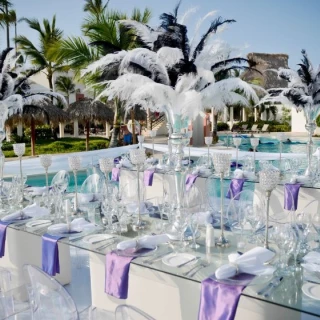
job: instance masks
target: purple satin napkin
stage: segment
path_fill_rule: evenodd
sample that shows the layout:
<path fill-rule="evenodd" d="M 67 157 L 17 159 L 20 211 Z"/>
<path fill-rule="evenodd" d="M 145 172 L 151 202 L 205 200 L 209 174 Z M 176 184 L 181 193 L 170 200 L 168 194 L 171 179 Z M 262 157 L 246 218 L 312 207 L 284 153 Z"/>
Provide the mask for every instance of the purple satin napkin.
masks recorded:
<path fill-rule="evenodd" d="M 153 182 L 153 178 L 154 176 L 155 170 L 145 170 L 144 173 L 144 185 L 147 186 L 152 186 Z"/>
<path fill-rule="evenodd" d="M 241 294 L 245 287 L 246 286 L 234 285 L 229 285 L 220 283 L 210 278 L 208 278 L 201 282 L 201 289 L 200 304 L 198 316 L 198 320 L 233 320 L 236 314 L 238 304 Z M 246 274 L 241 274 L 237 276 L 237 280 L 246 280 L 250 281 L 254 276 Z"/>
<path fill-rule="evenodd" d="M 189 191 L 195 182 L 198 176 L 198 174 L 188 174 L 186 178 L 186 191 Z"/>
<path fill-rule="evenodd" d="M 235 168 L 236 166 L 236 162 L 234 161 L 232 161 L 230 165 L 231 168 Z M 243 166 L 243 165 L 238 162 L 237 167 L 239 168 Z"/>
<path fill-rule="evenodd" d="M 112 169 L 112 174 L 111 179 L 112 181 L 116 181 L 119 182 L 120 172 L 120 168 L 116 168 L 116 167 Z"/>
<path fill-rule="evenodd" d="M 6 234 L 7 226 L 13 222 L 8 222 L 0 221 L 0 258 L 2 258 L 5 254 L 5 250 Z"/>
<path fill-rule="evenodd" d="M 245 180 L 246 179 L 239 179 L 233 178 L 235 179 L 232 179 L 230 184 L 228 192 L 226 196 L 226 198 L 231 199 L 239 200 L 240 196 L 240 193 L 243 189 L 244 184 Z"/>
<path fill-rule="evenodd" d="M 121 156 L 114 158 L 114 162 L 115 164 L 119 164 L 121 159 Z"/>
<path fill-rule="evenodd" d="M 47 233 L 42 236 L 42 270 L 48 274 L 55 277 L 56 273 L 60 273 L 59 253 L 57 241 L 62 238 L 64 237 L 60 236 L 48 235 Z"/>
<path fill-rule="evenodd" d="M 300 183 L 292 184 L 286 183 L 284 186 L 284 209 L 296 211 L 298 206 L 298 200 L 299 192 L 301 185 Z"/>

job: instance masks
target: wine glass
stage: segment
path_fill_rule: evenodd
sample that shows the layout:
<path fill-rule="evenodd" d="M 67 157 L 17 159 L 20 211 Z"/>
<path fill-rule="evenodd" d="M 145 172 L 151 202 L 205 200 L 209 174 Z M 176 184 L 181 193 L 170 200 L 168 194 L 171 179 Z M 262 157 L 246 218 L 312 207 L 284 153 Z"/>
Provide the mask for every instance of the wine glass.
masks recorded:
<path fill-rule="evenodd" d="M 256 148 L 258 147 L 259 143 L 259 138 L 250 138 L 250 142 L 253 149 L 254 155 L 254 174 L 256 171 L 256 166 L 255 162 L 256 156 Z"/>
<path fill-rule="evenodd" d="M 137 182 L 138 212 L 138 217 L 137 221 L 133 224 L 133 227 L 138 230 L 141 229 L 145 228 L 145 221 L 141 221 L 141 202 L 140 181 L 140 171 L 142 168 L 146 159 L 146 154 L 144 149 L 132 149 L 134 150 L 130 150 L 130 159 L 132 163 L 136 166 L 137 172 Z"/>
<path fill-rule="evenodd" d="M 114 166 L 114 159 L 112 158 L 100 158 L 99 160 L 99 164 L 100 170 L 104 173 L 105 177 L 106 187 L 107 194 L 108 194 L 109 178 L 109 174 L 112 170 Z"/>
<path fill-rule="evenodd" d="M 139 148 L 142 149 L 143 147 L 143 145 L 142 145 L 144 141 L 144 136 L 142 135 L 138 135 L 137 137 L 139 144 Z"/>
<path fill-rule="evenodd" d="M 192 234 L 192 243 L 188 246 L 192 249 L 196 249 L 200 247 L 201 246 L 196 243 L 196 235 L 198 230 L 199 224 L 199 220 L 196 213 L 193 213 L 190 218 L 189 222 L 189 226 Z"/>
<path fill-rule="evenodd" d="M 225 246 L 229 244 L 229 241 L 225 238 L 224 233 L 223 216 L 224 218 L 224 196 L 223 181 L 225 173 L 225 172 L 229 170 L 230 166 L 231 154 L 221 153 L 215 153 L 213 156 L 214 171 L 215 169 L 216 174 L 220 176 L 220 212 L 221 216 L 220 221 L 221 233 L 217 243 L 217 245 L 221 246 Z"/>
<path fill-rule="evenodd" d="M 78 171 L 81 167 L 81 157 L 79 156 L 69 156 L 68 159 L 69 166 L 71 170 L 72 170 L 74 174 L 75 186 L 75 208 L 74 208 L 76 212 L 79 212 L 78 201 L 78 193 L 77 174 Z"/>
<path fill-rule="evenodd" d="M 45 171 L 46 179 L 46 186 L 47 192 L 49 191 L 48 174 L 48 168 L 51 166 L 52 162 L 52 155 L 48 154 L 44 154 L 46 155 L 40 155 L 40 164 L 44 167 Z"/>
<path fill-rule="evenodd" d="M 152 141 L 152 152 L 154 158 L 154 138 L 156 137 L 157 131 L 155 130 L 149 130 L 149 136 L 151 137 Z"/>
<path fill-rule="evenodd" d="M 265 238 L 264 247 L 268 249 L 269 249 L 268 235 L 269 223 L 269 209 L 271 193 L 277 186 L 279 182 L 280 178 L 280 172 L 279 170 L 271 169 L 266 169 L 259 172 L 259 181 L 261 188 L 265 191 L 266 199 L 266 215 L 265 234 Z"/>
<path fill-rule="evenodd" d="M 20 165 L 20 170 L 21 184 L 23 180 L 22 167 L 22 157 L 25 153 L 25 143 L 16 143 L 18 144 L 13 144 L 13 148 L 15 155 L 17 155 L 19 159 Z M 23 192 L 23 183 L 21 186 L 21 192 Z"/>
<path fill-rule="evenodd" d="M 277 134 L 277 138 L 279 141 L 279 168 L 281 171 L 282 157 L 282 151 L 283 143 L 286 139 L 286 135 L 282 132 L 278 132 Z"/>
<path fill-rule="evenodd" d="M 234 137 L 233 140 L 233 142 L 236 148 L 236 170 L 238 167 L 238 151 L 240 144 L 241 146 L 242 138 L 240 137 Z"/>
<path fill-rule="evenodd" d="M 209 169 L 210 167 L 210 145 L 211 145 L 213 140 L 212 136 L 206 136 L 205 139 L 205 143 L 207 146 L 208 147 L 207 154 L 208 162 L 207 160 L 208 166 Z"/>

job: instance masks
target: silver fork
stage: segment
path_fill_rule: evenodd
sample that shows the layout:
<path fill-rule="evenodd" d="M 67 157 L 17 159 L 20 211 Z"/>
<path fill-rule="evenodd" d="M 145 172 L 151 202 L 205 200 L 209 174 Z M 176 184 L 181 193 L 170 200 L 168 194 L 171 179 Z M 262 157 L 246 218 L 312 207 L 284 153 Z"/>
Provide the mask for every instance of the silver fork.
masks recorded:
<path fill-rule="evenodd" d="M 161 254 L 158 254 L 158 255 L 152 258 L 149 258 L 142 261 L 145 264 L 151 264 L 161 259 L 165 256 L 171 253 L 173 251 L 167 251 Z"/>
<path fill-rule="evenodd" d="M 115 243 L 114 239 L 113 241 L 107 243 L 102 246 L 101 246 L 97 248 L 95 249 L 99 251 L 100 251 Z"/>
<path fill-rule="evenodd" d="M 199 268 L 194 268 L 194 269 L 189 271 L 187 274 L 187 276 L 192 277 L 199 271 L 204 268 L 208 266 L 208 264 L 204 263 L 201 264 L 197 266 Z"/>

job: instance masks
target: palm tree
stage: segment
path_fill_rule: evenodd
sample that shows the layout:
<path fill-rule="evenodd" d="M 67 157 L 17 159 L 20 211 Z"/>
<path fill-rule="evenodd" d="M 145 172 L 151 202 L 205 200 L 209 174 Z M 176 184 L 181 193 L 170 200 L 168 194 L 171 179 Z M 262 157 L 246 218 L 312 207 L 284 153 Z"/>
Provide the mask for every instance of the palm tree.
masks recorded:
<path fill-rule="evenodd" d="M 107 8 L 108 4 L 110 0 L 108 0 L 106 4 L 105 3 L 104 5 L 102 0 L 85 0 L 84 11 L 85 12 L 89 12 L 90 14 L 98 16 L 99 15 L 104 13 Z"/>
<path fill-rule="evenodd" d="M 10 46 L 10 24 L 14 23 L 14 20 L 16 20 L 15 10 L 9 10 L 9 9 L 12 5 L 12 3 L 10 1 L 6 0 L 0 0 L 0 23 L 1 27 L 5 27 L 6 29 L 6 36 L 7 48 L 11 47 Z"/>
<path fill-rule="evenodd" d="M 70 94 L 75 92 L 75 85 L 70 77 L 66 76 L 58 76 L 55 82 L 56 90 L 57 90 L 64 93 L 66 97 L 67 103 L 68 107 L 70 103 Z"/>
<path fill-rule="evenodd" d="M 63 31 L 56 27 L 56 16 L 54 15 L 51 22 L 47 19 L 43 19 L 43 25 L 42 27 L 38 19 L 30 19 L 24 18 L 20 21 L 25 21 L 29 26 L 32 29 L 39 33 L 39 45 L 38 49 L 27 37 L 21 35 L 16 38 L 16 42 L 23 51 L 26 56 L 30 59 L 32 64 L 37 68 L 42 70 L 45 74 L 47 78 L 49 84 L 49 88 L 53 91 L 53 76 L 54 72 L 67 71 L 68 67 L 62 64 L 62 60 L 57 58 L 57 56 L 52 51 L 56 51 L 62 38 Z"/>

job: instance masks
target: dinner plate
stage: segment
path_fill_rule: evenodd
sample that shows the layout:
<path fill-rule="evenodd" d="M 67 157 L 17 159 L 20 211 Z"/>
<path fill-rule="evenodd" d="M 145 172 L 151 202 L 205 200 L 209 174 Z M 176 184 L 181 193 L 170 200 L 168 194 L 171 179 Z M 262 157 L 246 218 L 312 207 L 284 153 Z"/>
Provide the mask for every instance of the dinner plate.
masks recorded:
<path fill-rule="evenodd" d="M 172 267 L 176 267 L 193 259 L 195 259 L 195 256 L 191 254 L 183 253 L 172 253 L 172 254 L 165 256 L 162 260 L 163 263 L 168 266 Z M 193 265 L 197 263 L 197 260 L 194 260 L 187 264 L 189 266 Z"/>
<path fill-rule="evenodd" d="M 156 250 L 157 250 L 157 246 L 153 246 L 155 247 L 149 249 L 143 248 L 138 249 L 138 250 L 135 248 L 131 248 L 123 250 L 116 250 L 117 255 L 127 257 L 140 257 L 153 255 Z"/>
<path fill-rule="evenodd" d="M 310 282 L 306 283 L 302 286 L 302 290 L 304 294 L 313 299 L 320 300 L 320 284 L 308 283 Z"/>
<path fill-rule="evenodd" d="M 11 223 L 12 223 L 28 220 L 33 218 L 29 216 L 23 216 L 22 218 L 18 218 L 4 221 L 1 219 L 2 222 Z"/>
<path fill-rule="evenodd" d="M 223 284 L 235 286 L 247 286 L 262 285 L 266 283 L 270 283 L 271 279 L 273 278 L 273 274 L 256 276 L 247 274 L 240 274 L 234 277 L 226 279 L 217 279 L 214 273 L 210 278 L 215 281 Z"/>
<path fill-rule="evenodd" d="M 82 240 L 84 243 L 91 244 L 97 244 L 102 242 L 108 239 L 110 239 L 114 238 L 114 236 L 106 234 L 92 234 L 94 235 L 89 235 L 84 237 Z"/>
<path fill-rule="evenodd" d="M 32 220 L 34 221 L 30 221 L 24 225 L 28 228 L 36 228 L 41 227 L 41 228 L 47 225 L 52 224 L 51 220 Z"/>

